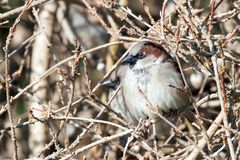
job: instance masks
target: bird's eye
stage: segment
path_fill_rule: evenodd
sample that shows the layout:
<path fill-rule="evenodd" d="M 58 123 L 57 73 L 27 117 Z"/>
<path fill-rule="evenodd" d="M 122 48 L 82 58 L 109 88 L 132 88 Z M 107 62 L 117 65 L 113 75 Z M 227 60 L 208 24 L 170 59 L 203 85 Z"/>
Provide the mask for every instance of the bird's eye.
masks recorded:
<path fill-rule="evenodd" d="M 139 52 L 137 55 L 138 59 L 142 59 L 146 56 L 144 52 Z"/>

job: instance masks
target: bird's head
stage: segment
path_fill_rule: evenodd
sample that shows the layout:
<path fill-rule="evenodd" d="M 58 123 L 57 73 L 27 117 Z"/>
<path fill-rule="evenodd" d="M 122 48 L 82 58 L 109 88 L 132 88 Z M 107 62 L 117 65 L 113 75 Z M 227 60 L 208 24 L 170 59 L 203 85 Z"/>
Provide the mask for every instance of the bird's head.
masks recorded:
<path fill-rule="evenodd" d="M 122 63 L 124 65 L 129 65 L 130 68 L 135 69 L 139 68 L 144 68 L 152 65 L 156 63 L 156 62 L 160 62 L 164 60 L 165 58 L 169 56 L 164 48 L 160 45 L 152 42 L 146 41 L 142 41 L 137 43 L 136 43 L 129 52 L 129 53 L 125 58 Z"/>

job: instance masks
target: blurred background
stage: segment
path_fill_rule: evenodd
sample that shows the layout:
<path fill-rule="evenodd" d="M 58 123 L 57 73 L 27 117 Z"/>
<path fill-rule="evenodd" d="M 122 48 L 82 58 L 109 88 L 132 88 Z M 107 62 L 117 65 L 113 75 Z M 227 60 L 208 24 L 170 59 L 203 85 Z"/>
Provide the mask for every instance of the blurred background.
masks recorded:
<path fill-rule="evenodd" d="M 200 1 L 188 0 L 101 0 L 97 1 L 91 0 L 38 0 L 15 1 L 11 0 L 0 0 L 0 155 L 0 159 L 9 159 L 14 158 L 23 159 L 40 157 L 46 159 L 120 159 L 123 155 L 125 159 L 156 159 L 155 149 L 151 143 L 151 139 L 142 137 L 136 138 L 126 147 L 126 134 L 120 135 L 110 140 L 104 138 L 125 132 L 122 128 L 112 125 L 115 124 L 123 126 L 129 129 L 134 128 L 116 115 L 109 109 L 108 100 L 108 90 L 99 84 L 107 73 L 113 69 L 114 65 L 133 42 L 144 38 L 162 44 L 173 57 L 178 56 L 193 98 L 200 124 L 192 124 L 184 118 L 180 118 L 177 127 L 184 135 L 173 131 L 171 136 L 159 141 L 158 151 L 161 159 L 186 159 L 194 150 L 193 144 L 205 139 L 205 145 L 201 146 L 195 158 L 200 159 L 227 159 L 240 158 L 239 130 L 240 126 L 240 95 L 239 91 L 240 73 L 239 65 L 240 49 L 240 26 L 240 0 L 204 0 Z M 98 119 L 114 124 L 108 124 L 92 120 Z M 208 131 L 209 127 L 215 125 L 215 130 Z M 142 141 L 150 145 L 150 149 L 146 147 Z M 225 116 L 221 116 L 224 107 Z M 213 68 L 216 61 L 217 68 Z M 230 136 L 230 143 L 226 135 Z M 74 119 L 76 117 L 84 119 Z M 225 123 L 221 122 L 225 118 Z"/>

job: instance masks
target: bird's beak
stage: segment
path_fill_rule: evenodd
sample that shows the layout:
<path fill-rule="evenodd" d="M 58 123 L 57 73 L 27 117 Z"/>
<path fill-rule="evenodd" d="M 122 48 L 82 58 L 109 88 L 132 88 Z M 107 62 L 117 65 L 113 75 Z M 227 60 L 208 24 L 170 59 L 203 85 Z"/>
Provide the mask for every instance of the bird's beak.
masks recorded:
<path fill-rule="evenodd" d="M 131 66 L 135 65 L 137 61 L 137 57 L 130 55 L 129 55 L 123 59 L 122 63 L 123 65 L 127 65 L 127 64 Z"/>
<path fill-rule="evenodd" d="M 106 86 L 104 87 L 110 88 L 115 90 L 119 84 L 120 82 L 116 80 L 117 81 L 106 80 L 105 81 L 101 81 L 100 84 L 102 86 Z"/>

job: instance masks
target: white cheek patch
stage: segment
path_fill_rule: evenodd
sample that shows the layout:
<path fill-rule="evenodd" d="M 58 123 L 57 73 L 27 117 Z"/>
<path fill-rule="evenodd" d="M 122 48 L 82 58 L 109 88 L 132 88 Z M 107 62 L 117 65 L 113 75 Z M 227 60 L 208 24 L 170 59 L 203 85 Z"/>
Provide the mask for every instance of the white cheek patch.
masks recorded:
<path fill-rule="evenodd" d="M 149 67 L 153 65 L 155 65 L 155 63 L 158 59 L 152 56 L 146 56 L 145 58 L 141 59 L 138 60 L 136 64 L 135 64 L 133 68 L 136 69 L 143 69 L 147 67 Z"/>

